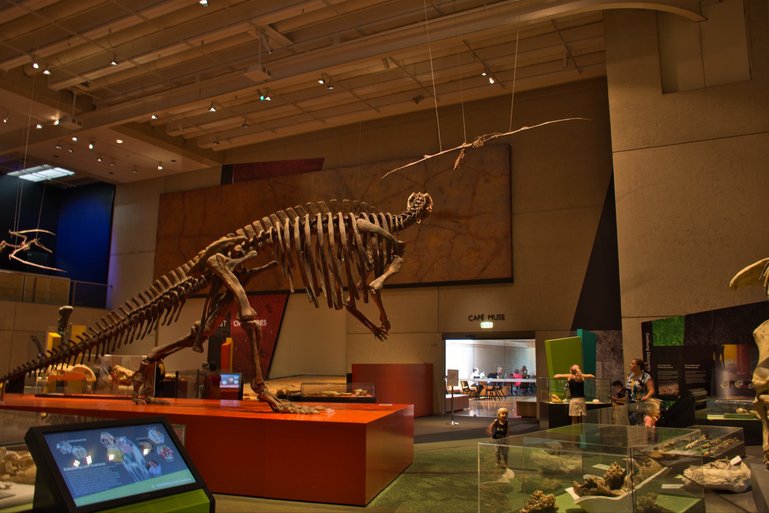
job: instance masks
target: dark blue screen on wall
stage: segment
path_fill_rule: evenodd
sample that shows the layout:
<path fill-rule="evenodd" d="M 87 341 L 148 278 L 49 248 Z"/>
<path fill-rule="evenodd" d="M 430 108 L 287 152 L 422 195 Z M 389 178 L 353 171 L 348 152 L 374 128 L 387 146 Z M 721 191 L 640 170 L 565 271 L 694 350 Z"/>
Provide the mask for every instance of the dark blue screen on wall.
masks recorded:
<path fill-rule="evenodd" d="M 61 195 L 54 257 L 55 267 L 67 270 L 65 276 L 74 280 L 106 284 L 108 277 L 110 242 L 114 194 L 114 185 L 101 183 L 64 190 Z"/>

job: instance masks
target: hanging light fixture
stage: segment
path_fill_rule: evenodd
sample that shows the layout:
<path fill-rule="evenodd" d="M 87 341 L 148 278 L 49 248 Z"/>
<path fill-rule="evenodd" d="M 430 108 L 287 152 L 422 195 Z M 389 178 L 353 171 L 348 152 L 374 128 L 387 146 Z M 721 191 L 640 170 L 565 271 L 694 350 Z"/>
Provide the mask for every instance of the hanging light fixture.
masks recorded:
<path fill-rule="evenodd" d="M 157 167 L 158 171 L 162 171 L 164 169 L 162 164 L 163 163 L 159 161 L 157 165 Z"/>
<path fill-rule="evenodd" d="M 154 114 L 151 115 L 151 119 L 153 120 L 157 120 L 158 118 L 157 114 L 152 113 Z"/>
<path fill-rule="evenodd" d="M 48 66 L 44 66 L 42 73 L 45 75 L 46 75 L 50 76 L 52 73 L 49 67 Z"/>
<path fill-rule="evenodd" d="M 95 147 L 95 142 L 93 139 L 89 141 L 88 148 L 89 150 L 93 150 Z"/>
<path fill-rule="evenodd" d="M 210 112 L 216 112 L 217 110 L 217 109 L 214 103 L 212 102 L 208 110 Z"/>
<path fill-rule="evenodd" d="M 109 63 L 112 66 L 117 66 L 118 64 L 118 59 L 115 53 Z"/>

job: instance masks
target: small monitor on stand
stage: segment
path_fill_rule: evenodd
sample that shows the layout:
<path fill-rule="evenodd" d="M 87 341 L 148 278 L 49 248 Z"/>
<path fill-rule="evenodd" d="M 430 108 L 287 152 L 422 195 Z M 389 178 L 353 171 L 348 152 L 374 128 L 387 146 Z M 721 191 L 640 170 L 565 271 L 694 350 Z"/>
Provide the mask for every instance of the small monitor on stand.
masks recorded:
<path fill-rule="evenodd" d="M 163 417 L 143 418 L 49 426 L 31 427 L 24 438 L 37 467 L 33 506 L 35 512 L 48 513 L 58 512 L 77 513 L 108 512 L 112 510 L 194 512 L 215 512 L 214 499 L 170 425 Z"/>
<path fill-rule="evenodd" d="M 219 386 L 221 399 L 233 399 L 242 400 L 243 396 L 243 392 L 242 373 L 228 373 L 222 372 L 220 375 L 220 379 Z"/>

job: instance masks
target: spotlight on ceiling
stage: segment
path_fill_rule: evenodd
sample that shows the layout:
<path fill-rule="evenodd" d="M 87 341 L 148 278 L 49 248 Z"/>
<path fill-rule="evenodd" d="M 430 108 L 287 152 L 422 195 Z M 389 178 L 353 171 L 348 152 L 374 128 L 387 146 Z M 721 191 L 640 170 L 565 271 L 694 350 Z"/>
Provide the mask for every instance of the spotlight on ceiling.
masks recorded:
<path fill-rule="evenodd" d="M 199 5 L 206 7 L 209 5 L 208 0 L 200 0 L 198 1 Z"/>
<path fill-rule="evenodd" d="M 91 140 L 88 145 L 88 149 L 91 150 L 93 150 L 95 147 L 95 141 L 93 140 Z"/>
<path fill-rule="evenodd" d="M 45 75 L 51 75 L 52 73 L 49 67 L 47 66 L 46 65 L 43 69 L 42 73 Z"/>
<path fill-rule="evenodd" d="M 31 64 L 33 69 L 38 70 L 40 67 L 40 65 L 36 57 L 33 57 L 32 64 Z"/>
<path fill-rule="evenodd" d="M 328 75 L 324 73 L 318 81 L 319 85 L 325 85 L 328 90 L 333 90 L 334 86 L 331 79 Z"/>
<path fill-rule="evenodd" d="M 157 167 L 158 171 L 162 171 L 164 169 L 162 163 L 163 162 L 158 162 Z"/>
<path fill-rule="evenodd" d="M 57 150 L 61 150 L 63 147 L 61 143 L 57 143 L 55 147 Z"/>
<path fill-rule="evenodd" d="M 248 128 L 249 126 L 247 119 L 247 118 L 244 117 L 241 126 L 243 128 Z"/>
<path fill-rule="evenodd" d="M 151 119 L 153 120 L 157 120 L 158 118 L 157 114 L 152 113 L 154 114 L 151 115 Z"/>
<path fill-rule="evenodd" d="M 112 66 L 117 66 L 118 64 L 118 59 L 116 55 L 114 53 L 113 56 L 109 63 Z"/>
<path fill-rule="evenodd" d="M 216 112 L 217 110 L 216 106 L 213 104 L 215 103 L 211 103 L 211 104 L 208 110 L 210 112 Z"/>
<path fill-rule="evenodd" d="M 116 141 L 117 144 L 123 144 L 124 140 L 120 138 L 117 138 Z"/>
<path fill-rule="evenodd" d="M 53 125 L 55 126 L 59 126 L 61 121 L 58 117 L 57 119 L 54 120 Z"/>
<path fill-rule="evenodd" d="M 100 153 L 97 157 L 97 162 L 102 162 L 103 160 L 103 158 Z"/>
<path fill-rule="evenodd" d="M 38 122 L 37 122 L 35 126 L 36 129 L 42 129 L 43 127 L 42 123 Z"/>
<path fill-rule="evenodd" d="M 78 141 L 78 137 L 75 135 L 74 134 L 71 138 L 72 142 L 76 142 Z"/>

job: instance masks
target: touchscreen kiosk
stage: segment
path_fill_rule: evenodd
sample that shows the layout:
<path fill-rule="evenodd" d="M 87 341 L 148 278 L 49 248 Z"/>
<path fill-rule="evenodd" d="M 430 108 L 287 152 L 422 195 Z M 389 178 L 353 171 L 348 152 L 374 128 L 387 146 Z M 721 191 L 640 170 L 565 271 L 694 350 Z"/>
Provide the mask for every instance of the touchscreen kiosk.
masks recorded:
<path fill-rule="evenodd" d="M 101 511 L 124 511 L 126 507 L 133 511 L 214 513 L 214 499 L 167 421 L 161 417 L 154 417 L 30 428 L 24 439 L 37 466 L 37 473 L 33 506 L 35 511 L 82 513 Z"/>
<path fill-rule="evenodd" d="M 241 373 L 220 373 L 220 383 L 219 381 L 220 397 L 223 399 L 242 399 L 243 395 L 243 390 L 242 377 Z"/>

